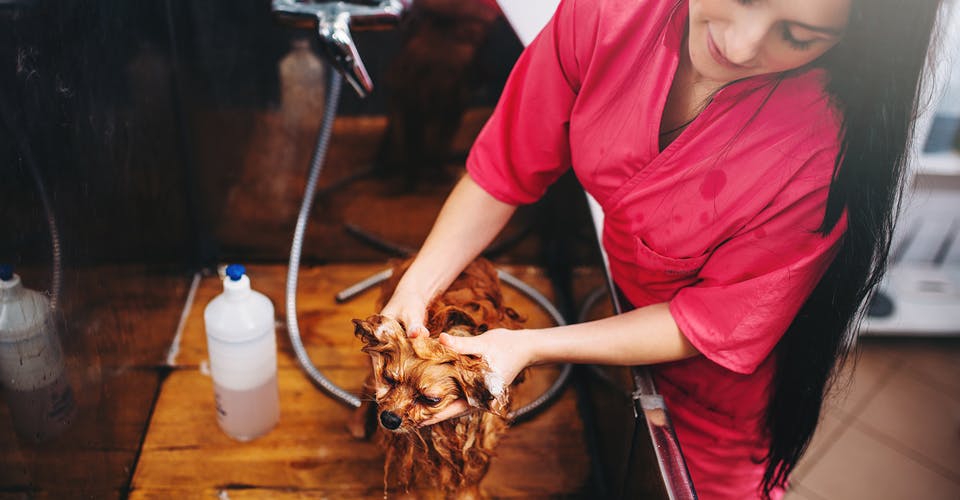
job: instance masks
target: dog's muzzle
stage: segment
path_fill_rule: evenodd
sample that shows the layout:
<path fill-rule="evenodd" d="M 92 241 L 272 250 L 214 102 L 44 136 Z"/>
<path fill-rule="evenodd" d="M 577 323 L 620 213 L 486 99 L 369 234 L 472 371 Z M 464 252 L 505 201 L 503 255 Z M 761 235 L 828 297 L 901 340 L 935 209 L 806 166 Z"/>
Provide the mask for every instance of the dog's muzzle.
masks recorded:
<path fill-rule="evenodd" d="M 387 411 L 383 411 L 380 415 L 380 421 L 384 427 L 390 430 L 395 430 L 401 425 L 402 421 L 401 417 L 391 412 Z"/>

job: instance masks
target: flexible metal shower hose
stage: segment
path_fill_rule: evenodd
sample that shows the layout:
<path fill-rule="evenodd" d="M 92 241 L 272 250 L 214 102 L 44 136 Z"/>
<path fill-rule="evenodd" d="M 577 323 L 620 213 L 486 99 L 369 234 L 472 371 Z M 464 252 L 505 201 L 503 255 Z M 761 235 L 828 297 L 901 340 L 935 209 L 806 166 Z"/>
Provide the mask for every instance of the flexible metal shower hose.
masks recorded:
<path fill-rule="evenodd" d="M 299 267 L 304 236 L 315 195 L 319 176 L 322 170 L 339 102 L 343 79 L 338 71 L 330 71 L 331 75 L 329 92 L 321 126 L 310 169 L 304 196 L 298 216 L 290 254 L 286 285 L 286 313 L 288 334 L 299 363 L 314 382 L 332 396 L 353 407 L 359 407 L 361 403 L 359 398 L 337 386 L 324 376 L 313 364 L 302 342 L 297 319 L 296 295 Z"/>
<path fill-rule="evenodd" d="M 6 100 L 0 100 L 0 119 L 14 137 L 22 159 L 26 162 L 38 192 L 47 221 L 51 244 L 52 274 L 49 294 L 50 302 L 50 309 L 54 311 L 58 310 L 62 283 L 62 256 L 61 243 L 54 210 L 29 144 L 20 127 L 14 121 L 13 111 L 8 106 Z"/>
<path fill-rule="evenodd" d="M 302 342 L 297 317 L 296 295 L 303 240 L 316 192 L 317 184 L 325 159 L 341 92 L 343 77 L 336 71 L 331 71 L 331 81 L 322 123 L 314 153 L 303 199 L 298 216 L 290 254 L 286 285 L 286 311 L 288 335 L 299 363 L 315 384 L 335 398 L 352 407 L 359 407 L 361 402 L 358 397 L 334 384 L 314 366 Z M 556 380 L 545 392 L 531 402 L 510 414 L 511 419 L 519 420 L 555 398 L 561 391 L 572 370 L 572 366 L 568 364 L 563 366 Z M 557 309 L 538 291 L 515 277 L 501 270 L 497 272 L 502 281 L 516 288 L 542 306 L 558 325 L 564 325 L 565 321 Z M 387 279 L 391 275 L 389 270 L 377 274 L 338 294 L 337 299 L 343 301 Z"/>

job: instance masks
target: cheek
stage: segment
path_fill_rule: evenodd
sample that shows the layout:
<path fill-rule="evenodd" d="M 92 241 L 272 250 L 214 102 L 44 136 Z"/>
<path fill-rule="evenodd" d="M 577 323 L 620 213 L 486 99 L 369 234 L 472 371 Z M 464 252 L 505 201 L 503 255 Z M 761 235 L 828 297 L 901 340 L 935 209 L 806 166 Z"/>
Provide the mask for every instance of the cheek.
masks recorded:
<path fill-rule="evenodd" d="M 802 67 L 814 61 L 830 49 L 828 48 L 812 48 L 808 50 L 796 50 L 788 46 L 767 51 L 766 56 L 764 72 L 782 72 Z"/>

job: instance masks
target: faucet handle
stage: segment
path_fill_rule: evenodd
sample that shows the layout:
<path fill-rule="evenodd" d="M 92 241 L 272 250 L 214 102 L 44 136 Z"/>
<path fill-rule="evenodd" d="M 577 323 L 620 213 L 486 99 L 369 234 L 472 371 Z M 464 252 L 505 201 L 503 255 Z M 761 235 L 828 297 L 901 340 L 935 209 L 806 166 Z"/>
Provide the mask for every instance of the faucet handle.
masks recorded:
<path fill-rule="evenodd" d="M 373 83 L 360 57 L 351 34 L 351 27 L 373 29 L 397 25 L 405 10 L 409 8 L 413 0 L 356 0 L 352 2 L 337 1 L 319 2 L 301 2 L 293 0 L 272 0 L 272 8 L 277 17 L 299 27 L 308 27 L 311 20 L 316 20 L 316 27 L 329 62 L 345 77 L 348 82 L 361 97 L 366 97 L 373 90 Z"/>
<path fill-rule="evenodd" d="M 329 60 L 362 99 L 366 97 L 373 91 L 373 83 L 363 63 L 351 34 L 350 25 L 350 14 L 346 12 L 340 12 L 333 16 L 318 16 L 318 31 L 324 51 Z"/>

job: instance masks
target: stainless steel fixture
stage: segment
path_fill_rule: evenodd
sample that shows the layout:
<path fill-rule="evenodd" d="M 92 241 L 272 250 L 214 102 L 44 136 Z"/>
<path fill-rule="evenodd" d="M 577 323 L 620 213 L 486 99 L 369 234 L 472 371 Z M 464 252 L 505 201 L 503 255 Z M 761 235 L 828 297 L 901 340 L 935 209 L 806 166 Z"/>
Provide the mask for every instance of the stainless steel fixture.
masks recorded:
<path fill-rule="evenodd" d="M 367 96 L 373 91 L 373 83 L 360 56 L 352 35 L 352 29 L 383 29 L 392 27 L 398 24 L 405 11 L 409 8 L 414 0 L 389 0 L 345 2 L 341 1 L 321 2 L 301 2 L 290 0 L 273 0 L 272 9 L 277 18 L 294 26 L 317 29 L 325 54 L 330 62 L 362 98 Z"/>

